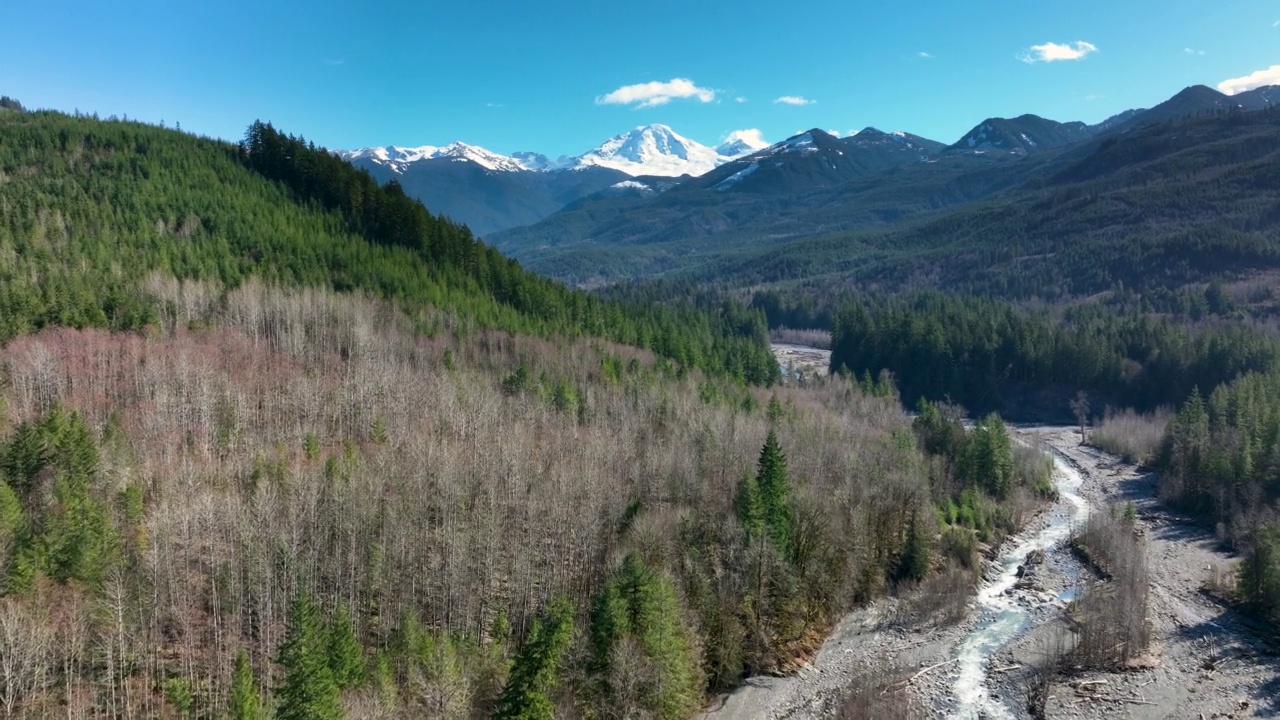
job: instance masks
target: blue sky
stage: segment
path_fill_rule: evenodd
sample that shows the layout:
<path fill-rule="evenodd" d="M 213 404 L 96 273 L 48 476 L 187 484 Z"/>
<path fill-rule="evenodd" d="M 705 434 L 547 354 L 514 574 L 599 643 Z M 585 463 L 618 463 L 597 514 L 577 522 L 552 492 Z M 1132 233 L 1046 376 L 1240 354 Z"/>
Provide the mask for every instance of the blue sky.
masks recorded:
<path fill-rule="evenodd" d="M 329 147 L 442 144 L 459 139 L 505 153 L 521 150 L 574 155 L 638 124 L 661 122 L 700 142 L 713 145 L 731 131 L 756 127 L 772 142 L 811 126 L 846 132 L 869 125 L 953 142 L 983 118 L 1029 112 L 1060 120 L 1097 121 L 1124 109 L 1156 104 L 1189 84 L 1211 85 L 1272 68 L 1280 84 L 1280 4 L 1272 0 L 1008 0 L 788 3 L 654 0 L 618 4 L 596 0 L 404 2 L 221 0 L 214 2 L 7 0 L 0 4 L 0 91 L 32 106 L 180 122 L 185 130 L 234 139 L 257 117 Z M 809 104 L 779 103 L 783 97 L 804 98 Z M 1026 62 L 1043 55 L 1065 57 L 1061 60 Z M 680 96 L 654 105 L 673 90 Z"/>

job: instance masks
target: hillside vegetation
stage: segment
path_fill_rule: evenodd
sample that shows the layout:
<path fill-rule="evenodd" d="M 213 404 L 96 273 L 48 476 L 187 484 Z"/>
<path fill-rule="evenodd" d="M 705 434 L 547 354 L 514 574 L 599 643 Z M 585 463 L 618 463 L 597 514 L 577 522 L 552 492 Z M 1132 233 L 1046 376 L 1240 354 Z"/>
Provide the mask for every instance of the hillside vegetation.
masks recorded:
<path fill-rule="evenodd" d="M 735 686 L 748 673 L 787 671 L 803 660 L 842 612 L 888 592 L 922 586 L 953 607 L 973 582 L 979 546 L 1018 526 L 1045 491 L 1045 466 L 1016 454 L 996 417 L 973 437 L 946 408 L 914 432 L 890 382 L 826 381 L 765 391 L 779 371 L 767 350 L 763 313 L 725 301 L 602 300 L 533 276 L 414 201 L 302 141 L 255 122 L 239 146 L 139 124 L 16 110 L 0 112 L 0 297 L 4 306 L 0 363 L 0 706 L 6 717 L 616 717 L 688 718 L 711 692 Z"/>
<path fill-rule="evenodd" d="M 611 708 L 648 708 L 653 717 L 686 717 L 700 706 L 705 690 L 732 686 L 745 674 L 789 667 L 837 614 L 884 591 L 893 581 L 934 575 L 934 506 L 953 501 L 948 474 L 932 472 L 894 398 L 836 380 L 806 389 L 782 389 L 775 399 L 691 374 L 679 377 L 646 352 L 583 338 L 566 345 L 497 332 L 421 335 L 410 317 L 384 303 L 325 291 L 278 291 L 252 281 L 233 291 L 155 276 L 147 289 L 164 303 L 147 334 L 52 328 L 8 342 L 0 505 L 4 578 L 0 617 L 7 648 L 6 709 L 15 716 L 87 715 L 92 707 L 122 716 L 222 716 L 245 703 L 274 707 L 279 716 L 538 717 L 511 711 L 554 707 L 558 715 L 604 716 Z M 959 538 L 1017 521 L 979 486 L 968 491 L 953 519 Z M 1010 477 L 1008 448 L 965 453 Z"/>
<path fill-rule="evenodd" d="M 413 305 L 449 306 L 462 330 L 490 328 L 541 335 L 593 335 L 647 348 L 684 365 L 726 373 L 751 382 L 768 383 L 777 377 L 762 318 L 731 304 L 700 308 L 608 303 L 533 275 L 474 238 L 466 228 L 433 216 L 393 184 L 384 187 L 325 151 L 256 122 L 237 146 L 136 123 L 102 121 L 53 113 L 0 113 L 0 258 L 0 339 L 52 325 L 135 329 L 155 319 L 141 282 L 154 269 L 179 278 L 210 279 L 233 288 L 252 275 L 271 282 L 366 292 Z"/>
<path fill-rule="evenodd" d="M 844 291 L 902 292 L 927 288 L 1011 298 L 1070 299 L 1119 288 L 1164 292 L 1217 275 L 1246 276 L 1279 268 L 1276 158 L 1280 150 L 1280 109 L 1252 110 L 1169 117 L 1145 126 L 1024 157 L 954 154 L 792 194 L 742 194 L 682 187 L 643 203 L 614 200 L 566 210 L 540 224 L 494 237 L 498 245 L 537 270 L 575 282 L 678 278 L 738 287 L 775 286 L 823 295 Z"/>

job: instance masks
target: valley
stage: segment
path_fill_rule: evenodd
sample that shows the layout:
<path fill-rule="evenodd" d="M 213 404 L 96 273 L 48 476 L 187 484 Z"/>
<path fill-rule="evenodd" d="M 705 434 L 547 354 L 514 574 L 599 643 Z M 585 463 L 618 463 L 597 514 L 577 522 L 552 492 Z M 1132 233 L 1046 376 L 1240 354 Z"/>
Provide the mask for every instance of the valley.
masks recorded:
<path fill-rule="evenodd" d="M 84 111 L 37 85 L 35 107 L 0 95 L 0 716 L 14 718 L 581 720 L 1266 717 L 1280 714 L 1280 83 L 1280 65 L 1205 87 L 1201 72 L 1079 102 L 1048 98 L 1050 74 L 1125 61 L 1111 43 L 1018 38 L 986 80 L 937 46 L 838 73 L 861 43 L 801 74 L 786 52 L 752 58 L 788 71 L 752 88 L 726 55 L 716 86 L 666 74 L 714 28 L 725 40 L 767 13 L 640 12 L 626 18 L 680 51 L 623 55 L 621 26 L 602 5 L 588 32 L 569 36 L 523 5 L 484 20 L 551 49 L 474 40 L 474 8 L 439 6 L 420 25 L 328 19 L 351 54 L 294 48 L 288 70 L 262 57 L 227 96 L 195 82 L 193 91 L 245 116 L 232 132 L 205 133 L 213 114 L 172 95 L 184 123 Z M 962 70 L 967 77 L 890 84 L 900 109 L 848 88 L 893 74 Z M 826 52 L 806 28 L 760 26 L 797 56 Z M 238 12 L 218 36 L 241 40 L 278 22 Z M 1178 59 L 1207 66 L 1250 44 L 1208 52 L 1187 46 Z M 865 19 L 833 5 L 813 16 L 866 30 Z M 430 27 L 422 41 L 388 40 L 386 28 Z M 924 134 L 868 126 L 916 118 Z M 113 86 L 145 113 L 161 106 Z M 341 104 L 309 87 L 352 95 Z"/>
<path fill-rule="evenodd" d="M 812 662 L 792 678 L 749 678 L 742 689 L 715 701 L 701 717 L 711 720 L 796 719 L 859 716 L 965 718 L 1028 718 L 1027 697 L 1036 672 L 1071 645 L 1067 606 L 1084 584 L 1098 579 L 1072 555 L 1065 542 L 1087 513 L 1105 513 L 1117 503 L 1133 502 L 1137 506 L 1139 532 L 1148 540 L 1152 603 L 1149 617 L 1155 636 L 1151 652 L 1129 669 L 1111 673 L 1073 672 L 1055 678 L 1048 695 L 1045 717 L 1270 717 L 1277 713 L 1275 688 L 1280 685 L 1280 659 L 1265 630 L 1203 589 L 1233 559 L 1207 529 L 1160 506 L 1150 472 L 1080 444 L 1076 428 L 1022 427 L 1016 437 L 1054 456 L 1060 500 L 1000 548 L 962 620 L 954 624 L 902 614 L 900 609 L 910 598 L 883 601 L 844 617 Z M 883 699 L 861 706 L 849 693 L 879 694 Z M 1032 551 L 1042 552 L 1042 558 L 1027 560 Z"/>

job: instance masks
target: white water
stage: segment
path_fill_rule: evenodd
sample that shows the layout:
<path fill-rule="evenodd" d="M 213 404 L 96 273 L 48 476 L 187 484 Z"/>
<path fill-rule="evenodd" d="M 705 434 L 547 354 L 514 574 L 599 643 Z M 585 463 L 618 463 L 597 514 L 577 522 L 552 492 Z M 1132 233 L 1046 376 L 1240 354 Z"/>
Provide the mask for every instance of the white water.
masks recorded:
<path fill-rule="evenodd" d="M 1017 581 L 1017 568 L 1032 550 L 1046 550 L 1068 538 L 1072 528 L 1086 518 L 1089 510 L 1087 503 L 1079 493 L 1083 480 L 1079 472 L 1054 455 L 1054 481 L 1060 497 L 1052 511 L 1048 524 L 1041 530 L 1002 553 L 998 561 L 1000 572 L 998 576 L 984 583 L 977 596 L 979 622 L 958 647 L 959 674 L 952 689 L 956 704 L 948 716 L 956 719 L 991 718 L 1011 719 L 1015 717 L 1004 704 L 990 695 L 987 685 L 987 664 L 990 657 L 1014 639 L 1026 629 L 1031 619 L 1031 611 L 1017 602 L 1017 594 L 1009 592 Z"/>

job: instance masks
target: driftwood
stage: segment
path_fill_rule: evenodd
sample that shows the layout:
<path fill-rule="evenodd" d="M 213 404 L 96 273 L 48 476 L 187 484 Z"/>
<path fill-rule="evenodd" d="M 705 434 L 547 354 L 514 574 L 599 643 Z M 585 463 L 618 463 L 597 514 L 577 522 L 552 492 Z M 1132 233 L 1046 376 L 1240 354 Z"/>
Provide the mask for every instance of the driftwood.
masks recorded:
<path fill-rule="evenodd" d="M 1084 693 L 1077 691 L 1076 694 L 1078 698 L 1108 702 L 1119 704 L 1127 704 L 1156 706 L 1157 703 L 1140 699 L 1132 698 L 1113 697 L 1088 693 Z"/>
<path fill-rule="evenodd" d="M 895 688 L 895 686 L 900 686 L 904 688 L 913 681 L 934 669 L 959 661 L 955 658 L 932 665 L 921 670 L 905 680 L 899 681 L 886 686 L 885 690 L 882 695 Z"/>

